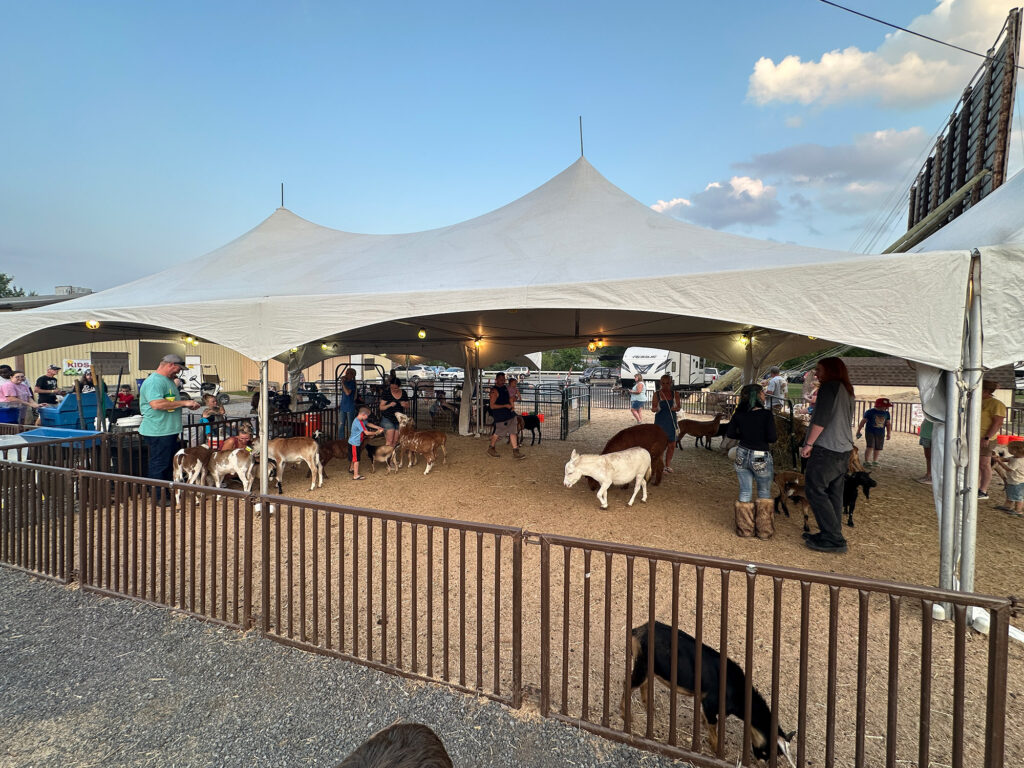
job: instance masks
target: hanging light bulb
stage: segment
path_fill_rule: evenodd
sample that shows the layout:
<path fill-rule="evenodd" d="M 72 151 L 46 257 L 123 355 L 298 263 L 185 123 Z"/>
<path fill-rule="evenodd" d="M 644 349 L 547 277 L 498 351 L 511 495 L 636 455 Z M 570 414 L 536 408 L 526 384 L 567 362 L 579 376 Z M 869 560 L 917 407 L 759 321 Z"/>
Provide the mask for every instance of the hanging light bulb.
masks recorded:
<path fill-rule="evenodd" d="M 606 344 L 605 343 L 605 342 L 602 337 L 602 339 L 598 339 L 597 343 L 597 347 L 600 348 L 604 348 Z"/>
<path fill-rule="evenodd" d="M 99 329 L 100 325 L 99 321 L 93 320 L 85 320 L 85 325 L 88 329 L 92 330 Z"/>
<path fill-rule="evenodd" d="M 482 338 L 477 338 L 474 342 L 474 346 L 478 349 L 482 346 Z"/>
<path fill-rule="evenodd" d="M 419 339 L 425 339 L 427 334 L 426 329 L 422 327 L 418 329 L 417 335 Z"/>
<path fill-rule="evenodd" d="M 195 338 L 193 338 L 191 344 L 194 346 L 198 346 L 199 344 L 199 340 Z"/>
<path fill-rule="evenodd" d="M 592 352 L 596 350 L 597 346 L 595 342 L 594 341 L 590 341 L 587 346 L 588 351 Z"/>

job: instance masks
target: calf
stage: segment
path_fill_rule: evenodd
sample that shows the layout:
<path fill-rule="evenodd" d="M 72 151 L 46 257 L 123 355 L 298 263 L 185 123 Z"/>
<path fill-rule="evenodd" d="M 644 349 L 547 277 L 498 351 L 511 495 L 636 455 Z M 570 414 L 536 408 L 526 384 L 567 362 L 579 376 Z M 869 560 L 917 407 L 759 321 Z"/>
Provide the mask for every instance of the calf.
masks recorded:
<path fill-rule="evenodd" d="M 268 458 L 276 463 L 277 467 L 276 483 L 279 495 L 284 492 L 282 484 L 285 465 L 289 463 L 304 462 L 310 471 L 311 482 L 310 491 L 323 485 L 323 468 L 320 457 L 319 447 L 315 440 L 309 437 L 294 437 L 292 438 L 279 438 L 269 441 L 268 448 Z"/>
<path fill-rule="evenodd" d="M 869 498 L 870 489 L 877 486 L 877 481 L 872 478 L 867 471 L 856 471 L 846 476 L 845 481 L 843 499 L 843 511 L 847 516 L 847 526 L 854 527 L 853 516 L 857 500 L 858 489 L 862 489 L 865 499 Z"/>
<path fill-rule="evenodd" d="M 399 723 L 382 730 L 372 736 L 339 764 L 338 768 L 452 768 L 453 764 L 440 738 L 426 725 L 415 723 Z"/>
<path fill-rule="evenodd" d="M 632 691 L 647 680 L 649 658 L 653 656 L 653 673 L 658 680 L 671 688 L 672 682 L 672 628 L 660 622 L 654 622 L 653 650 L 649 637 L 649 626 L 645 624 L 633 628 L 631 632 L 633 666 L 629 690 L 624 690 L 621 707 L 624 720 L 627 701 Z M 716 727 L 720 705 L 720 653 L 707 645 L 702 643 L 700 685 L 702 713 L 712 751 L 718 752 L 718 731 Z M 761 761 L 769 761 L 772 740 L 771 727 L 771 711 L 763 696 L 752 687 L 750 737 L 754 756 Z M 677 650 L 675 683 L 679 690 L 693 696 L 696 690 L 695 664 L 697 651 L 695 638 L 679 629 L 676 636 Z M 741 667 L 731 659 L 726 658 L 725 713 L 743 720 L 745 707 L 746 676 Z M 786 734 L 780 726 L 774 740 L 776 750 L 795 768 L 790 752 L 790 743 L 796 731 Z M 653 682 L 640 689 L 645 706 L 653 689 Z"/>

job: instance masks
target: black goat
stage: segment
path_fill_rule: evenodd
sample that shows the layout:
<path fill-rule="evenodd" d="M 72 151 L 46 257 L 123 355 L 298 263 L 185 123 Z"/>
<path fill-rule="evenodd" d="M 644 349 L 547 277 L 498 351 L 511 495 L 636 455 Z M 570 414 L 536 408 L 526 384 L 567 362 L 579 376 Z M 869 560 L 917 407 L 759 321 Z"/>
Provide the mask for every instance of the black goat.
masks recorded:
<path fill-rule="evenodd" d="M 535 414 L 521 414 L 519 417 L 518 430 L 520 437 L 520 442 L 522 442 L 522 433 L 526 430 L 531 431 L 531 445 L 533 445 L 535 438 L 537 443 L 541 443 L 542 439 L 539 416 Z"/>
<path fill-rule="evenodd" d="M 697 436 L 695 439 L 695 447 L 699 447 L 703 440 L 705 448 L 710 449 L 711 445 L 710 440 L 713 438 L 709 436 Z M 725 438 L 730 422 L 726 422 L 724 423 L 720 423 L 714 437 Z"/>
<path fill-rule="evenodd" d="M 877 486 L 877 481 L 870 477 L 869 473 L 865 471 L 858 471 L 846 475 L 843 496 L 843 513 L 847 515 L 847 526 L 854 527 L 853 516 L 858 495 L 858 489 L 862 489 L 865 499 L 869 498 L 870 489 Z"/>
<path fill-rule="evenodd" d="M 701 653 L 701 707 L 711 749 L 717 753 L 718 745 L 718 731 L 716 725 L 718 719 L 720 658 L 719 652 L 704 644 Z M 750 733 L 754 756 L 759 760 L 768 761 L 769 755 L 771 710 L 760 693 L 752 688 Z M 622 710 L 624 718 L 627 696 L 646 681 L 650 648 L 647 623 L 632 629 L 632 649 L 634 661 L 629 691 L 623 691 Z M 696 640 L 690 635 L 679 629 L 677 640 L 677 687 L 681 691 L 694 696 L 695 682 Z M 746 676 L 739 665 L 731 659 L 727 659 L 725 713 L 743 719 L 745 707 Z M 672 629 L 659 621 L 654 623 L 653 670 L 656 678 L 670 686 Z M 789 745 L 796 731 L 787 734 L 779 727 L 775 749 L 793 765 Z M 648 687 L 641 688 L 642 699 L 647 703 Z"/>

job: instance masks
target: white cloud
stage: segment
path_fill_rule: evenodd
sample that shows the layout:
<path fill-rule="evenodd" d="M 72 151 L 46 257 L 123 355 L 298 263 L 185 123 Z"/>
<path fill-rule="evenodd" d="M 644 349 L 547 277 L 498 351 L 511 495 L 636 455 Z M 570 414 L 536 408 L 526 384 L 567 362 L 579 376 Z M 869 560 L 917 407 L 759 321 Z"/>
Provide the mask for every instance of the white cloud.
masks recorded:
<path fill-rule="evenodd" d="M 735 176 L 725 182 L 710 182 L 704 190 L 693 195 L 689 199 L 677 198 L 671 202 L 678 204 L 658 208 L 665 205 L 661 200 L 651 208 L 679 217 L 710 228 L 719 229 L 733 225 L 769 225 L 776 222 L 782 206 L 777 199 L 775 187 L 764 184 L 761 180 L 745 176 Z"/>
<path fill-rule="evenodd" d="M 798 115 L 793 115 L 785 118 L 785 123 L 787 127 L 796 128 L 802 127 L 803 123 L 803 118 Z"/>
<path fill-rule="evenodd" d="M 690 201 L 684 198 L 675 198 L 669 201 L 659 200 L 650 207 L 654 210 L 661 213 L 669 213 L 680 207 L 687 207 L 691 205 Z"/>
<path fill-rule="evenodd" d="M 958 95 L 982 62 L 980 58 L 901 32 L 886 35 L 876 51 L 863 51 L 856 47 L 824 53 L 818 61 L 803 61 L 797 56 L 787 56 L 777 62 L 763 56 L 756 63 L 749 81 L 748 98 L 759 105 L 775 102 L 827 105 L 850 101 L 875 100 L 885 106 L 917 106 Z M 1018 4 L 1018 0 L 939 0 L 932 11 L 902 25 L 915 31 L 983 54 L 995 40 L 1010 9 Z M 888 18 L 896 24 L 899 18 Z"/>

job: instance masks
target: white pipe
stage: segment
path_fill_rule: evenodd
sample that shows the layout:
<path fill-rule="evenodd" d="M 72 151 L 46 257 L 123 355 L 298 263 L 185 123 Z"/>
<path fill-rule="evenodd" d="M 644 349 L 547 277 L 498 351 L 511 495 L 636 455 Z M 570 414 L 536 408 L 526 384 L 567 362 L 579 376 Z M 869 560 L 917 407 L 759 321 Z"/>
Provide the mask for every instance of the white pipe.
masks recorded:
<path fill-rule="evenodd" d="M 959 399 L 956 374 L 953 370 L 944 373 L 946 388 L 946 399 L 945 422 L 943 428 L 942 464 L 941 471 L 942 484 L 941 490 L 940 563 L 940 587 L 949 590 L 953 589 L 954 567 L 954 541 L 958 471 L 956 464 L 959 433 Z"/>
<path fill-rule="evenodd" d="M 268 397 L 269 393 L 268 376 L 268 361 L 260 361 L 260 395 L 258 411 L 260 466 L 260 493 L 264 496 L 269 495 L 268 460 L 269 426 L 269 408 Z"/>
<path fill-rule="evenodd" d="M 981 310 L 980 303 L 980 261 L 974 258 L 970 285 L 971 295 L 968 325 L 968 363 L 967 378 L 969 395 L 967 421 L 967 435 L 969 454 L 965 487 L 961 552 L 960 589 L 966 592 L 974 591 L 974 580 L 978 497 L 977 492 L 980 461 L 980 437 L 982 362 Z"/>

